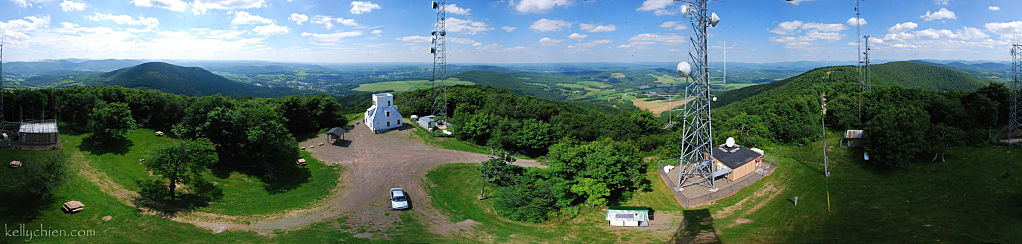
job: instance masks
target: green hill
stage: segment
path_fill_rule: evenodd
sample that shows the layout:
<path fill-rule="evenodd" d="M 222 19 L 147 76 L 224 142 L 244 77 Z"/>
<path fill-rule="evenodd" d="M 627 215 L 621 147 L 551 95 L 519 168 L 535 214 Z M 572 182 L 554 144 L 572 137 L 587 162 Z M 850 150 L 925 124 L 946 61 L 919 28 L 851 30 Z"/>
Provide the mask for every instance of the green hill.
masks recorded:
<path fill-rule="evenodd" d="M 183 67 L 161 62 L 151 62 L 135 66 L 104 73 L 95 74 L 87 79 L 86 84 L 91 85 L 97 85 L 120 86 L 128 88 L 147 89 L 158 90 L 164 92 L 192 96 L 202 96 L 218 94 L 231 97 L 244 97 L 248 96 L 259 97 L 280 97 L 299 93 L 289 88 L 270 88 L 260 87 L 231 80 L 197 67 Z"/>

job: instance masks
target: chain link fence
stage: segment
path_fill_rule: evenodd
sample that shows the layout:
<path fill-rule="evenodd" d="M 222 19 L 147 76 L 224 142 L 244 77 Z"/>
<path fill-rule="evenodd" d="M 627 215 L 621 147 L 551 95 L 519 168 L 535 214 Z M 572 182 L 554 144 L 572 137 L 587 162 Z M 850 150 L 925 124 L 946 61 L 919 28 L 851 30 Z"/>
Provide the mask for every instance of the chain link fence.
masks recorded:
<path fill-rule="evenodd" d="M 727 182 L 726 178 L 717 180 L 718 183 L 716 192 L 711 192 L 707 190 L 694 190 L 683 192 L 678 191 L 677 180 L 679 169 L 672 169 L 670 173 L 664 173 L 663 167 L 670 164 L 671 160 L 658 160 L 658 173 L 665 182 L 678 201 L 686 207 L 691 207 L 709 203 L 723 198 L 732 195 L 742 189 L 756 182 L 762 178 L 772 173 L 777 166 L 777 156 L 768 155 L 764 156 L 762 164 L 760 168 L 734 182 Z M 720 184 L 722 180 L 726 184 Z"/>

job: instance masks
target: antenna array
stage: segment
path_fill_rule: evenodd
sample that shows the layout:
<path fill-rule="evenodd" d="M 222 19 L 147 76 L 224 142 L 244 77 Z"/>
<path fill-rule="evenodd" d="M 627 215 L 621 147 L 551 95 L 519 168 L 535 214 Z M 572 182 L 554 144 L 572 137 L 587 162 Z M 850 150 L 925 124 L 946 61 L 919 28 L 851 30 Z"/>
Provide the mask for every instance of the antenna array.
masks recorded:
<path fill-rule="evenodd" d="M 447 119 L 447 105 L 446 76 L 447 71 L 446 60 L 446 39 L 445 41 L 446 31 L 445 21 L 446 15 L 446 0 L 432 1 L 432 8 L 436 10 L 436 20 L 432 34 L 432 45 L 431 52 L 434 58 L 433 65 L 432 87 L 434 99 L 432 110 L 432 114 L 442 123 L 446 123 Z"/>
<path fill-rule="evenodd" d="M 1022 137 L 1022 44 L 1016 42 L 1012 47 L 1010 51 L 1012 58 L 1012 83 L 1010 87 L 1010 97 L 1011 101 L 1008 127 L 1001 133 L 1003 138 L 1011 139 Z"/>
<path fill-rule="evenodd" d="M 683 3 L 682 9 L 683 13 L 690 7 L 692 14 L 692 35 L 690 39 L 692 51 L 688 54 L 693 63 L 690 76 L 693 80 L 685 87 L 685 97 L 693 97 L 690 101 L 685 103 L 682 115 L 682 151 L 679 160 L 679 175 L 677 185 L 680 189 L 689 185 L 700 184 L 708 185 L 711 191 L 715 191 L 716 187 L 713 178 L 712 126 L 710 112 L 710 79 L 709 75 L 707 47 L 708 28 L 715 25 L 719 19 L 715 14 L 711 15 L 708 11 L 708 0 L 695 0 L 691 2 Z M 679 73 L 684 73 L 683 68 L 679 66 Z M 687 68 L 688 64 L 683 64 Z"/>

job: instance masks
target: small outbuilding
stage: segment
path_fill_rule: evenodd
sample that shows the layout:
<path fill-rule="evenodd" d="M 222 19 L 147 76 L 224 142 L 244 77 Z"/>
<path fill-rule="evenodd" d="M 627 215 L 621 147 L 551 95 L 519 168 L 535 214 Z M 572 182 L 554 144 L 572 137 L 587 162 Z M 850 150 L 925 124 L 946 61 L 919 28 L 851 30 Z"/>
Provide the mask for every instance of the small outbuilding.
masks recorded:
<path fill-rule="evenodd" d="M 863 130 L 846 130 L 844 136 L 840 142 L 840 144 L 849 147 L 858 147 L 862 146 L 863 142 Z"/>
<path fill-rule="evenodd" d="M 725 143 L 713 149 L 714 167 L 714 178 L 724 175 L 727 175 L 728 180 L 733 182 L 753 172 L 762 165 L 763 154 L 748 148 L 735 144 L 734 139 L 729 137 Z"/>
<path fill-rule="evenodd" d="M 369 108 L 367 110 L 364 115 L 364 122 L 371 131 L 375 133 L 382 131 L 398 128 L 402 125 L 401 119 L 402 117 L 398 111 L 397 106 L 394 104 L 393 95 L 389 93 L 379 93 L 372 96 L 373 105 Z"/>
<path fill-rule="evenodd" d="M 303 166 L 307 165 L 307 163 L 305 159 L 303 158 L 299 158 L 296 163 L 298 165 Z"/>
<path fill-rule="evenodd" d="M 19 126 L 17 147 L 21 149 L 55 149 L 59 148 L 60 142 L 59 132 L 56 122 L 48 122 L 34 123 L 24 123 Z"/>
<path fill-rule="evenodd" d="M 427 130 L 428 131 L 432 131 L 436 126 L 435 116 L 432 115 L 428 116 L 418 117 L 417 123 L 420 127 Z"/>
<path fill-rule="evenodd" d="M 649 209 L 644 207 L 609 207 L 607 211 L 606 220 L 609 221 L 610 226 L 642 226 L 644 227 L 649 225 Z"/>

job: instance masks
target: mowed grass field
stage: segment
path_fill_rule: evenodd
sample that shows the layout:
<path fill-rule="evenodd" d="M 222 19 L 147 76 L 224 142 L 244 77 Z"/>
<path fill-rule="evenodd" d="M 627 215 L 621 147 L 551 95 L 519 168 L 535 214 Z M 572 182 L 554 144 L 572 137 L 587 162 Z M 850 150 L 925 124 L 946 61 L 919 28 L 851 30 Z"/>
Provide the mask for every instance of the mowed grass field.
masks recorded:
<path fill-rule="evenodd" d="M 432 87 L 432 82 L 428 80 L 408 80 L 404 81 L 392 81 L 362 84 L 352 90 L 365 92 L 386 91 L 392 91 L 399 92 Z M 449 78 L 446 83 L 450 86 L 459 85 L 473 85 L 476 83 L 469 81 L 462 81 L 455 78 Z"/>
<path fill-rule="evenodd" d="M 682 99 L 670 100 L 660 100 L 648 101 L 644 98 L 636 98 L 630 100 L 634 106 L 642 110 L 647 110 L 654 114 L 658 116 L 662 113 L 671 109 L 675 107 L 682 106 L 692 99 L 688 99 L 680 100 Z"/>
<path fill-rule="evenodd" d="M 598 243 L 627 241 L 652 242 L 695 239 L 701 235 L 710 240 L 728 243 L 864 243 L 874 242 L 903 243 L 931 243 L 940 242 L 963 243 L 1008 243 L 1022 239 L 1022 179 L 1017 170 L 1022 164 L 1022 149 L 993 146 L 957 148 L 950 152 L 946 162 L 919 162 L 904 169 L 888 170 L 875 168 L 861 161 L 861 150 L 836 147 L 828 152 L 832 176 L 825 180 L 823 176 L 822 141 L 801 147 L 789 146 L 767 147 L 767 153 L 779 156 L 778 167 L 774 173 L 731 196 L 709 205 L 687 208 L 679 207 L 651 166 L 646 177 L 653 182 L 653 192 L 640 192 L 621 206 L 643 206 L 689 219 L 677 223 L 679 227 L 671 235 L 655 234 L 649 230 L 634 233 L 617 231 L 607 232 L 601 211 L 588 212 L 572 220 L 556 220 L 540 224 L 514 222 L 495 215 L 490 202 L 475 200 L 480 182 L 478 165 L 460 164 L 438 166 L 427 174 L 427 189 L 437 207 L 447 212 L 455 222 L 469 219 L 482 223 L 476 228 L 490 235 L 488 240 L 499 242 L 529 242 L 547 240 L 581 241 Z M 833 143 L 838 141 L 838 133 L 831 133 L 828 139 Z M 795 196 L 799 197 L 797 207 L 792 203 Z M 486 191 L 492 193 L 496 190 L 488 187 Z M 830 191 L 830 212 L 827 204 Z"/>
<path fill-rule="evenodd" d="M 203 178 L 222 189 L 223 197 L 194 210 L 198 211 L 231 215 L 248 215 L 277 213 L 289 209 L 301 208 L 329 195 L 336 184 L 343 169 L 336 166 L 326 166 L 304 151 L 299 154 L 306 159 L 308 165 L 304 167 L 284 167 L 288 171 L 280 177 L 273 178 L 236 172 L 225 172 L 215 175 L 209 170 L 204 173 Z M 135 129 L 127 137 L 128 142 L 126 147 L 110 147 L 104 148 L 81 144 L 91 134 L 63 135 L 62 139 L 73 149 L 78 149 L 91 166 L 106 175 L 112 180 L 126 189 L 137 192 L 141 190 L 138 181 L 149 179 L 160 179 L 148 173 L 140 159 L 151 157 L 151 153 L 158 146 L 174 142 L 179 140 L 165 136 L 155 136 L 153 130 L 145 129 Z"/>

